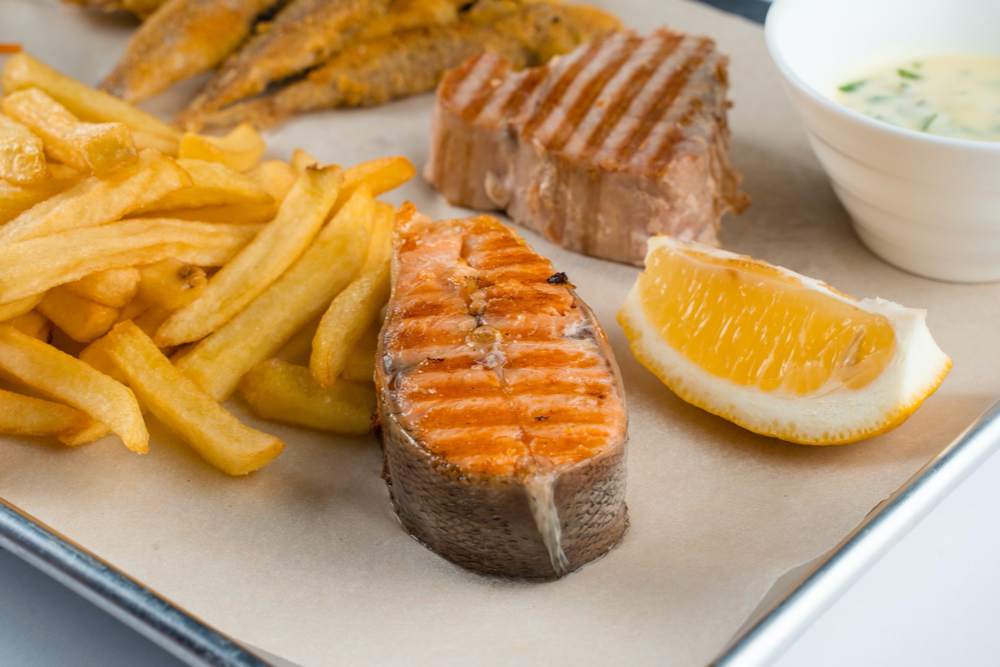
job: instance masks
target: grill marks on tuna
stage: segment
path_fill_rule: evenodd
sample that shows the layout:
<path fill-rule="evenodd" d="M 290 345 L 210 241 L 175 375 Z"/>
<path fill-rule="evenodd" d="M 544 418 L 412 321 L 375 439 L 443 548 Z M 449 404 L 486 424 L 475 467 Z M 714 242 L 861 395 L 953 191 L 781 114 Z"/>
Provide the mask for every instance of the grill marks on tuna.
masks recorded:
<path fill-rule="evenodd" d="M 666 233 L 686 239 L 716 244 L 715 232 L 723 212 L 742 210 L 749 201 L 737 189 L 739 175 L 729 167 L 726 115 L 726 58 L 716 52 L 713 40 L 660 30 L 643 39 L 631 33 L 617 33 L 595 41 L 542 67 L 515 73 L 498 55 L 482 54 L 450 73 L 439 89 L 432 128 L 431 157 L 424 174 L 452 203 L 479 208 L 503 208 L 518 222 L 575 251 L 639 265 L 645 254 L 645 240 L 654 233 Z"/>
<path fill-rule="evenodd" d="M 523 577 L 556 577 L 601 555 L 619 541 L 627 523 L 624 502 L 624 450 L 627 419 L 620 379 L 601 327 L 568 284 L 548 282 L 555 269 L 504 225 L 489 217 L 434 222 L 404 206 L 398 218 L 393 294 L 380 342 L 380 362 L 377 374 L 386 468 L 397 513 L 411 533 L 441 555 L 479 571 Z M 552 486 L 551 507 L 537 505 L 548 494 L 546 485 Z"/>

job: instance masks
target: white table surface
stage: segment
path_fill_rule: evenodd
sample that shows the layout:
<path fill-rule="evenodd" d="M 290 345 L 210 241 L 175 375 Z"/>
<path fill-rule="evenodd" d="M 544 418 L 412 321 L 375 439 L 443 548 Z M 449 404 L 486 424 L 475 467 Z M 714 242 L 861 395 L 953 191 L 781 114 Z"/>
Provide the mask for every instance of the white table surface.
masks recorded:
<path fill-rule="evenodd" d="M 991 458 L 867 573 L 788 649 L 776 663 L 779 667 L 860 665 L 899 666 L 979 665 L 996 664 L 1000 658 L 1000 521 L 996 520 L 1000 503 L 1000 457 Z M 152 643 L 10 554 L 0 549 L 0 666 L 32 667 L 54 665 L 174 665 L 176 661 Z"/>

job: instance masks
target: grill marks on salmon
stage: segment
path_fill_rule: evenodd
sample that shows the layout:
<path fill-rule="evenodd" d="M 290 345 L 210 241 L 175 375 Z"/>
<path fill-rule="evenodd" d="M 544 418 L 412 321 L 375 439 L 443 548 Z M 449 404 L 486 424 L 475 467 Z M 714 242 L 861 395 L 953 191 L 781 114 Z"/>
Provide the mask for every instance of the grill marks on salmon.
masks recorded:
<path fill-rule="evenodd" d="M 627 419 L 619 375 L 600 325 L 569 285 L 549 282 L 556 271 L 510 230 L 490 216 L 436 222 L 405 206 L 398 216 L 393 295 L 381 337 L 377 375 L 387 472 L 397 513 L 409 531 L 435 551 L 467 567 L 490 573 L 543 578 L 561 575 L 603 554 L 620 540 L 627 522 L 624 501 L 624 456 Z"/>
<path fill-rule="evenodd" d="M 727 211 L 740 212 L 749 202 L 737 189 L 740 176 L 729 167 L 726 89 L 726 58 L 715 51 L 714 41 L 659 29 L 646 39 L 625 32 L 603 37 L 541 67 L 516 73 L 498 56 L 486 53 L 471 59 L 448 75 L 439 88 L 432 126 L 431 153 L 424 176 L 454 204 L 483 209 L 505 209 L 514 220 L 577 252 L 641 265 L 647 237 L 659 232 L 714 245 L 720 217 Z"/>
<path fill-rule="evenodd" d="M 401 246 L 393 329 L 385 332 L 386 354 L 396 362 L 395 400 L 399 420 L 419 434 L 425 447 L 470 473 L 513 474 L 529 459 L 539 457 L 556 466 L 575 461 L 611 442 L 625 419 L 614 373 L 595 344 L 584 337 L 593 335 L 593 326 L 568 287 L 546 282 L 555 272 L 550 263 L 536 254 L 495 219 L 485 217 L 433 224 L 421 230 L 421 222 L 412 222 Z M 438 429 L 454 430 L 461 424 L 475 429 L 511 427 L 516 435 L 510 458 L 494 459 L 474 454 L 474 463 L 455 453 L 473 451 L 482 444 L 470 439 L 454 450 L 457 432 L 440 439 Z M 603 439 L 576 438 L 573 429 L 577 423 L 603 427 Z"/>

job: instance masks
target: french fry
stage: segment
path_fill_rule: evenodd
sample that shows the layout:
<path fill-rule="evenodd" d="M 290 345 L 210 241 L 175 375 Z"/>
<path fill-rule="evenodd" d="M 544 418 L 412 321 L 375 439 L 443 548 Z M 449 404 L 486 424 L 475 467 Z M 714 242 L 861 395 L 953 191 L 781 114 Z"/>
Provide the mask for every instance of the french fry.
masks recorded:
<path fill-rule="evenodd" d="M 340 377 L 345 380 L 373 382 L 379 332 L 379 327 L 373 327 L 365 332 L 350 351 L 345 365 Z"/>
<path fill-rule="evenodd" d="M 137 293 L 141 276 L 138 268 L 131 267 L 109 269 L 91 274 L 80 279 L 63 285 L 65 289 L 74 294 L 111 308 L 123 308 L 129 303 Z"/>
<path fill-rule="evenodd" d="M 52 179 L 67 180 L 79 180 L 83 175 L 77 170 L 67 165 L 59 163 L 49 163 L 49 167 L 52 174 Z"/>
<path fill-rule="evenodd" d="M 169 157 L 176 157 L 179 143 L 177 139 L 173 139 L 131 128 L 133 139 L 136 149 L 140 151 L 148 149 L 157 151 Z"/>
<path fill-rule="evenodd" d="M 224 137 L 212 137 L 189 132 L 184 134 L 179 146 L 179 158 L 190 158 L 222 163 L 239 172 L 249 171 L 259 162 L 266 148 L 265 142 L 258 132 L 248 123 L 242 123 Z"/>
<path fill-rule="evenodd" d="M 377 320 L 380 311 L 388 299 L 390 288 L 390 270 L 387 262 L 381 266 L 364 273 L 335 298 L 322 320 L 313 341 L 309 367 L 313 377 L 321 387 L 330 387 L 344 370 L 352 349 L 364 333 Z"/>
<path fill-rule="evenodd" d="M 146 335 L 152 338 L 155 333 L 171 314 L 171 311 L 156 306 L 152 306 L 132 320 Z M 173 346 L 165 346 L 173 350 Z M 170 352 L 164 352 L 166 355 Z M 161 349 L 166 349 L 162 346 Z"/>
<path fill-rule="evenodd" d="M 91 343 L 78 354 L 78 359 L 86 363 L 102 373 L 127 386 L 127 379 L 114 362 L 103 349 L 103 337 Z M 105 425 L 98 423 L 89 428 L 77 433 L 69 440 L 64 440 L 65 444 L 72 445 L 86 444 L 109 434 L 110 430 Z M 148 409 L 136 396 L 141 412 L 144 416 L 150 414 Z"/>
<path fill-rule="evenodd" d="M 297 330 L 321 313 L 335 296 L 351 282 L 361 265 L 367 242 L 365 226 L 374 209 L 374 202 L 368 187 L 359 189 L 317 236 L 312 245 L 286 272 L 244 310 L 177 360 L 177 367 L 219 402 L 231 395 L 242 376 L 258 363 L 272 357 Z"/>
<path fill-rule="evenodd" d="M 49 345 L 24 334 L 7 325 L 0 325 L 0 369 L 13 376 L 27 386 L 43 395 L 78 409 L 107 426 L 120 437 L 128 448 L 139 453 L 148 452 L 148 434 L 135 396 L 130 389 L 94 369 L 89 365 Z"/>
<path fill-rule="evenodd" d="M 119 309 L 107 307 L 79 296 L 60 286 L 48 290 L 36 309 L 40 312 L 71 338 L 79 342 L 88 343 L 106 334 L 118 319 Z"/>
<path fill-rule="evenodd" d="M 11 326 L 25 334 L 47 343 L 51 341 L 53 325 L 46 317 L 36 310 L 32 310 L 14 318 L 4 321 L 4 324 Z"/>
<path fill-rule="evenodd" d="M 32 184 L 45 180 L 51 176 L 44 152 L 42 140 L 31 132 L 27 127 L 4 115 L 0 115 L 0 177 L 16 184 Z"/>
<path fill-rule="evenodd" d="M 201 266 L 219 266 L 227 262 L 261 230 L 256 225 L 221 225 L 160 219 L 134 219 L 102 226 L 68 231 L 63 233 L 0 246 L 0 304 L 34 295 L 56 286 L 105 269 L 142 265 L 170 258 Z"/>
<path fill-rule="evenodd" d="M 123 123 L 83 123 L 64 107 L 38 88 L 31 88 L 11 93 L 4 97 L 0 105 L 5 114 L 21 123 L 42 139 L 46 155 L 56 161 L 61 162 L 81 171 L 95 173 L 106 173 L 134 164 L 139 157 L 129 127 Z"/>
<path fill-rule="evenodd" d="M 374 196 L 387 192 L 410 180 L 416 174 L 416 170 L 410 161 L 404 157 L 398 156 L 394 157 L 380 158 L 361 163 L 345 170 L 344 177 L 344 183 L 337 203 L 334 208 L 335 212 L 345 202 L 362 183 L 368 186 Z"/>
<path fill-rule="evenodd" d="M 84 362 L 118 382 L 128 387 L 128 380 L 109 355 L 103 349 L 103 338 L 95 341 L 82 350 L 78 355 L 78 359 Z M 65 444 L 74 445 L 85 444 L 109 434 L 111 430 L 99 423 L 78 433 L 69 440 L 64 440 Z M 149 414 L 148 408 L 136 397 L 141 412 L 144 416 Z"/>
<path fill-rule="evenodd" d="M 131 321 L 148 336 L 152 338 L 163 323 L 173 312 L 156 306 L 152 306 L 137 317 Z M 175 352 L 178 348 L 177 346 L 162 346 L 160 349 L 162 353 L 168 357 Z"/>
<path fill-rule="evenodd" d="M 140 213 L 159 212 L 225 205 L 268 205 L 274 203 L 274 199 L 252 180 L 221 163 L 190 159 L 178 159 L 177 164 L 188 173 L 192 180 L 192 186 L 171 192 L 162 198 L 143 207 Z"/>
<path fill-rule="evenodd" d="M 309 366 L 313 379 L 322 387 L 329 387 L 342 373 L 352 348 L 366 331 L 375 323 L 382 308 L 389 298 L 390 286 L 390 260 L 393 225 L 392 207 L 387 210 L 379 208 L 376 212 L 371 241 L 361 275 L 333 300 L 320 322 L 313 340 Z"/>
<path fill-rule="evenodd" d="M 278 160 L 271 160 L 260 163 L 244 175 L 254 182 L 262 190 L 266 192 L 277 202 L 283 201 L 290 191 L 298 176 L 298 172 L 288 163 Z"/>
<path fill-rule="evenodd" d="M 178 371 L 134 323 L 124 322 L 117 325 L 102 342 L 102 347 L 126 377 L 131 387 L 155 416 L 184 440 L 209 463 L 231 475 L 243 475 L 258 469 L 267 464 L 280 454 L 285 447 L 282 440 L 246 426 L 225 410 L 193 382 Z"/>
<path fill-rule="evenodd" d="M 97 341 L 85 348 L 78 354 L 78 359 L 84 362 L 118 382 L 125 384 L 125 379 L 113 362 L 97 346 Z M 80 429 L 63 434 L 59 438 L 63 443 L 69 446 L 76 446 L 90 443 L 110 434 L 111 430 L 106 424 L 89 418 L 88 423 Z M 147 412 L 140 403 L 140 410 L 143 414 Z"/>
<path fill-rule="evenodd" d="M 77 446 L 90 443 L 106 436 L 112 433 L 111 429 L 104 424 L 93 419 L 89 427 L 75 433 L 66 435 L 59 438 L 66 446 Z"/>
<path fill-rule="evenodd" d="M 307 323 L 290 337 L 281 347 L 275 356 L 284 361 L 298 365 L 307 365 L 311 352 L 312 341 L 319 323 L 318 317 Z"/>
<path fill-rule="evenodd" d="M 166 146 L 169 150 L 161 150 L 168 155 L 176 155 L 182 133 L 153 116 L 111 95 L 94 89 L 58 72 L 28 55 L 22 53 L 10 57 L 4 66 L 0 79 L 5 93 L 10 94 L 16 91 L 34 87 L 41 89 L 80 119 L 89 122 L 124 122 L 137 134 L 142 133 L 170 141 Z"/>
<path fill-rule="evenodd" d="M 120 311 L 117 322 L 133 319 L 152 306 L 150 302 L 137 295 Z"/>
<path fill-rule="evenodd" d="M 71 407 L 46 400 L 30 397 L 0 389 L 0 433 L 21 436 L 53 436 L 70 439 L 80 432 L 92 426 L 95 422 L 87 414 Z"/>
<path fill-rule="evenodd" d="M 156 344 L 162 347 L 196 341 L 216 330 L 243 309 L 272 283 L 302 254 L 319 231 L 337 197 L 342 175 L 339 166 L 323 169 L 307 169 L 298 179 L 291 192 L 282 204 L 276 218 L 230 262 L 220 269 L 200 296 L 174 313 L 155 335 Z"/>
<path fill-rule="evenodd" d="M 6 302 L 0 304 L 0 323 L 12 319 L 28 312 L 35 308 L 41 301 L 44 295 L 43 293 L 39 293 Z"/>
<path fill-rule="evenodd" d="M 28 185 L 19 185 L 0 179 L 0 225 L 7 223 L 37 204 L 67 189 L 78 182 L 78 178 L 54 178 L 37 183 Z"/>
<path fill-rule="evenodd" d="M 141 280 L 139 286 L 139 296 L 148 303 L 168 311 L 176 310 L 185 306 L 198 297 L 204 290 L 208 281 L 203 269 L 172 258 L 140 267 Z"/>
<path fill-rule="evenodd" d="M 369 231 L 372 236 L 373 243 L 370 244 L 366 254 L 366 265 L 370 263 L 367 259 L 371 254 L 372 248 L 378 247 L 383 248 L 386 254 L 386 258 L 390 257 L 391 249 L 391 241 L 393 221 L 396 213 L 396 208 L 388 203 L 380 201 L 375 201 L 375 210 L 371 220 L 371 225 Z M 374 233 L 376 228 L 381 226 L 389 245 L 378 244 L 374 243 Z"/>
<path fill-rule="evenodd" d="M 176 190 L 191 185 L 191 178 L 173 160 L 152 151 L 143 151 L 136 164 L 110 174 L 89 176 L 66 190 L 31 208 L 0 228 L 0 246 L 77 228 L 98 226 L 112 222 Z"/>
<path fill-rule="evenodd" d="M 113 361 L 104 350 L 103 345 L 103 337 L 86 346 L 78 355 L 78 359 L 86 363 L 95 369 L 117 381 L 127 386 L 127 380 L 124 375 Z"/>
<path fill-rule="evenodd" d="M 238 204 L 206 207 L 191 209 L 180 209 L 172 210 L 166 213 L 159 212 L 144 214 L 137 214 L 133 217 L 160 217 L 166 215 L 173 219 L 212 223 L 229 224 L 258 224 L 270 222 L 276 216 L 279 209 L 278 202 L 270 201 L 262 204 Z"/>
<path fill-rule="evenodd" d="M 307 167 L 322 167 L 326 166 L 317 159 L 302 148 L 296 148 L 293 152 L 290 164 L 295 171 L 299 173 L 304 172 Z"/>
<path fill-rule="evenodd" d="M 392 243 L 396 208 L 384 202 L 376 201 L 372 224 L 371 240 L 366 255 L 366 260 L 362 271 L 373 270 L 382 264 L 390 262 L 392 254 Z"/>
<path fill-rule="evenodd" d="M 244 397 L 256 413 L 263 418 L 346 435 L 365 435 L 371 431 L 376 402 L 374 386 L 370 383 L 358 383 L 340 380 L 328 388 L 321 388 L 313 380 L 307 368 L 287 363 L 278 359 L 272 359 L 256 365 L 241 380 L 240 389 Z"/>

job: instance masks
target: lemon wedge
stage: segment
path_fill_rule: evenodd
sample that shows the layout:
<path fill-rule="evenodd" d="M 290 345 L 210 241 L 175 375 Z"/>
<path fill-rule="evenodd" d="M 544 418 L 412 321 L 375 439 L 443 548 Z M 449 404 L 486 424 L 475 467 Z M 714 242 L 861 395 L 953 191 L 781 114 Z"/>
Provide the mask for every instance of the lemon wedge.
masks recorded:
<path fill-rule="evenodd" d="M 848 443 L 884 433 L 904 422 L 941 383 L 952 364 L 934 341 L 925 323 L 925 311 L 907 308 L 882 299 L 856 300 L 820 282 L 752 258 L 701 245 L 678 242 L 664 235 L 650 238 L 644 269 L 617 316 L 637 359 L 682 399 L 754 432 L 802 444 L 823 445 Z"/>

